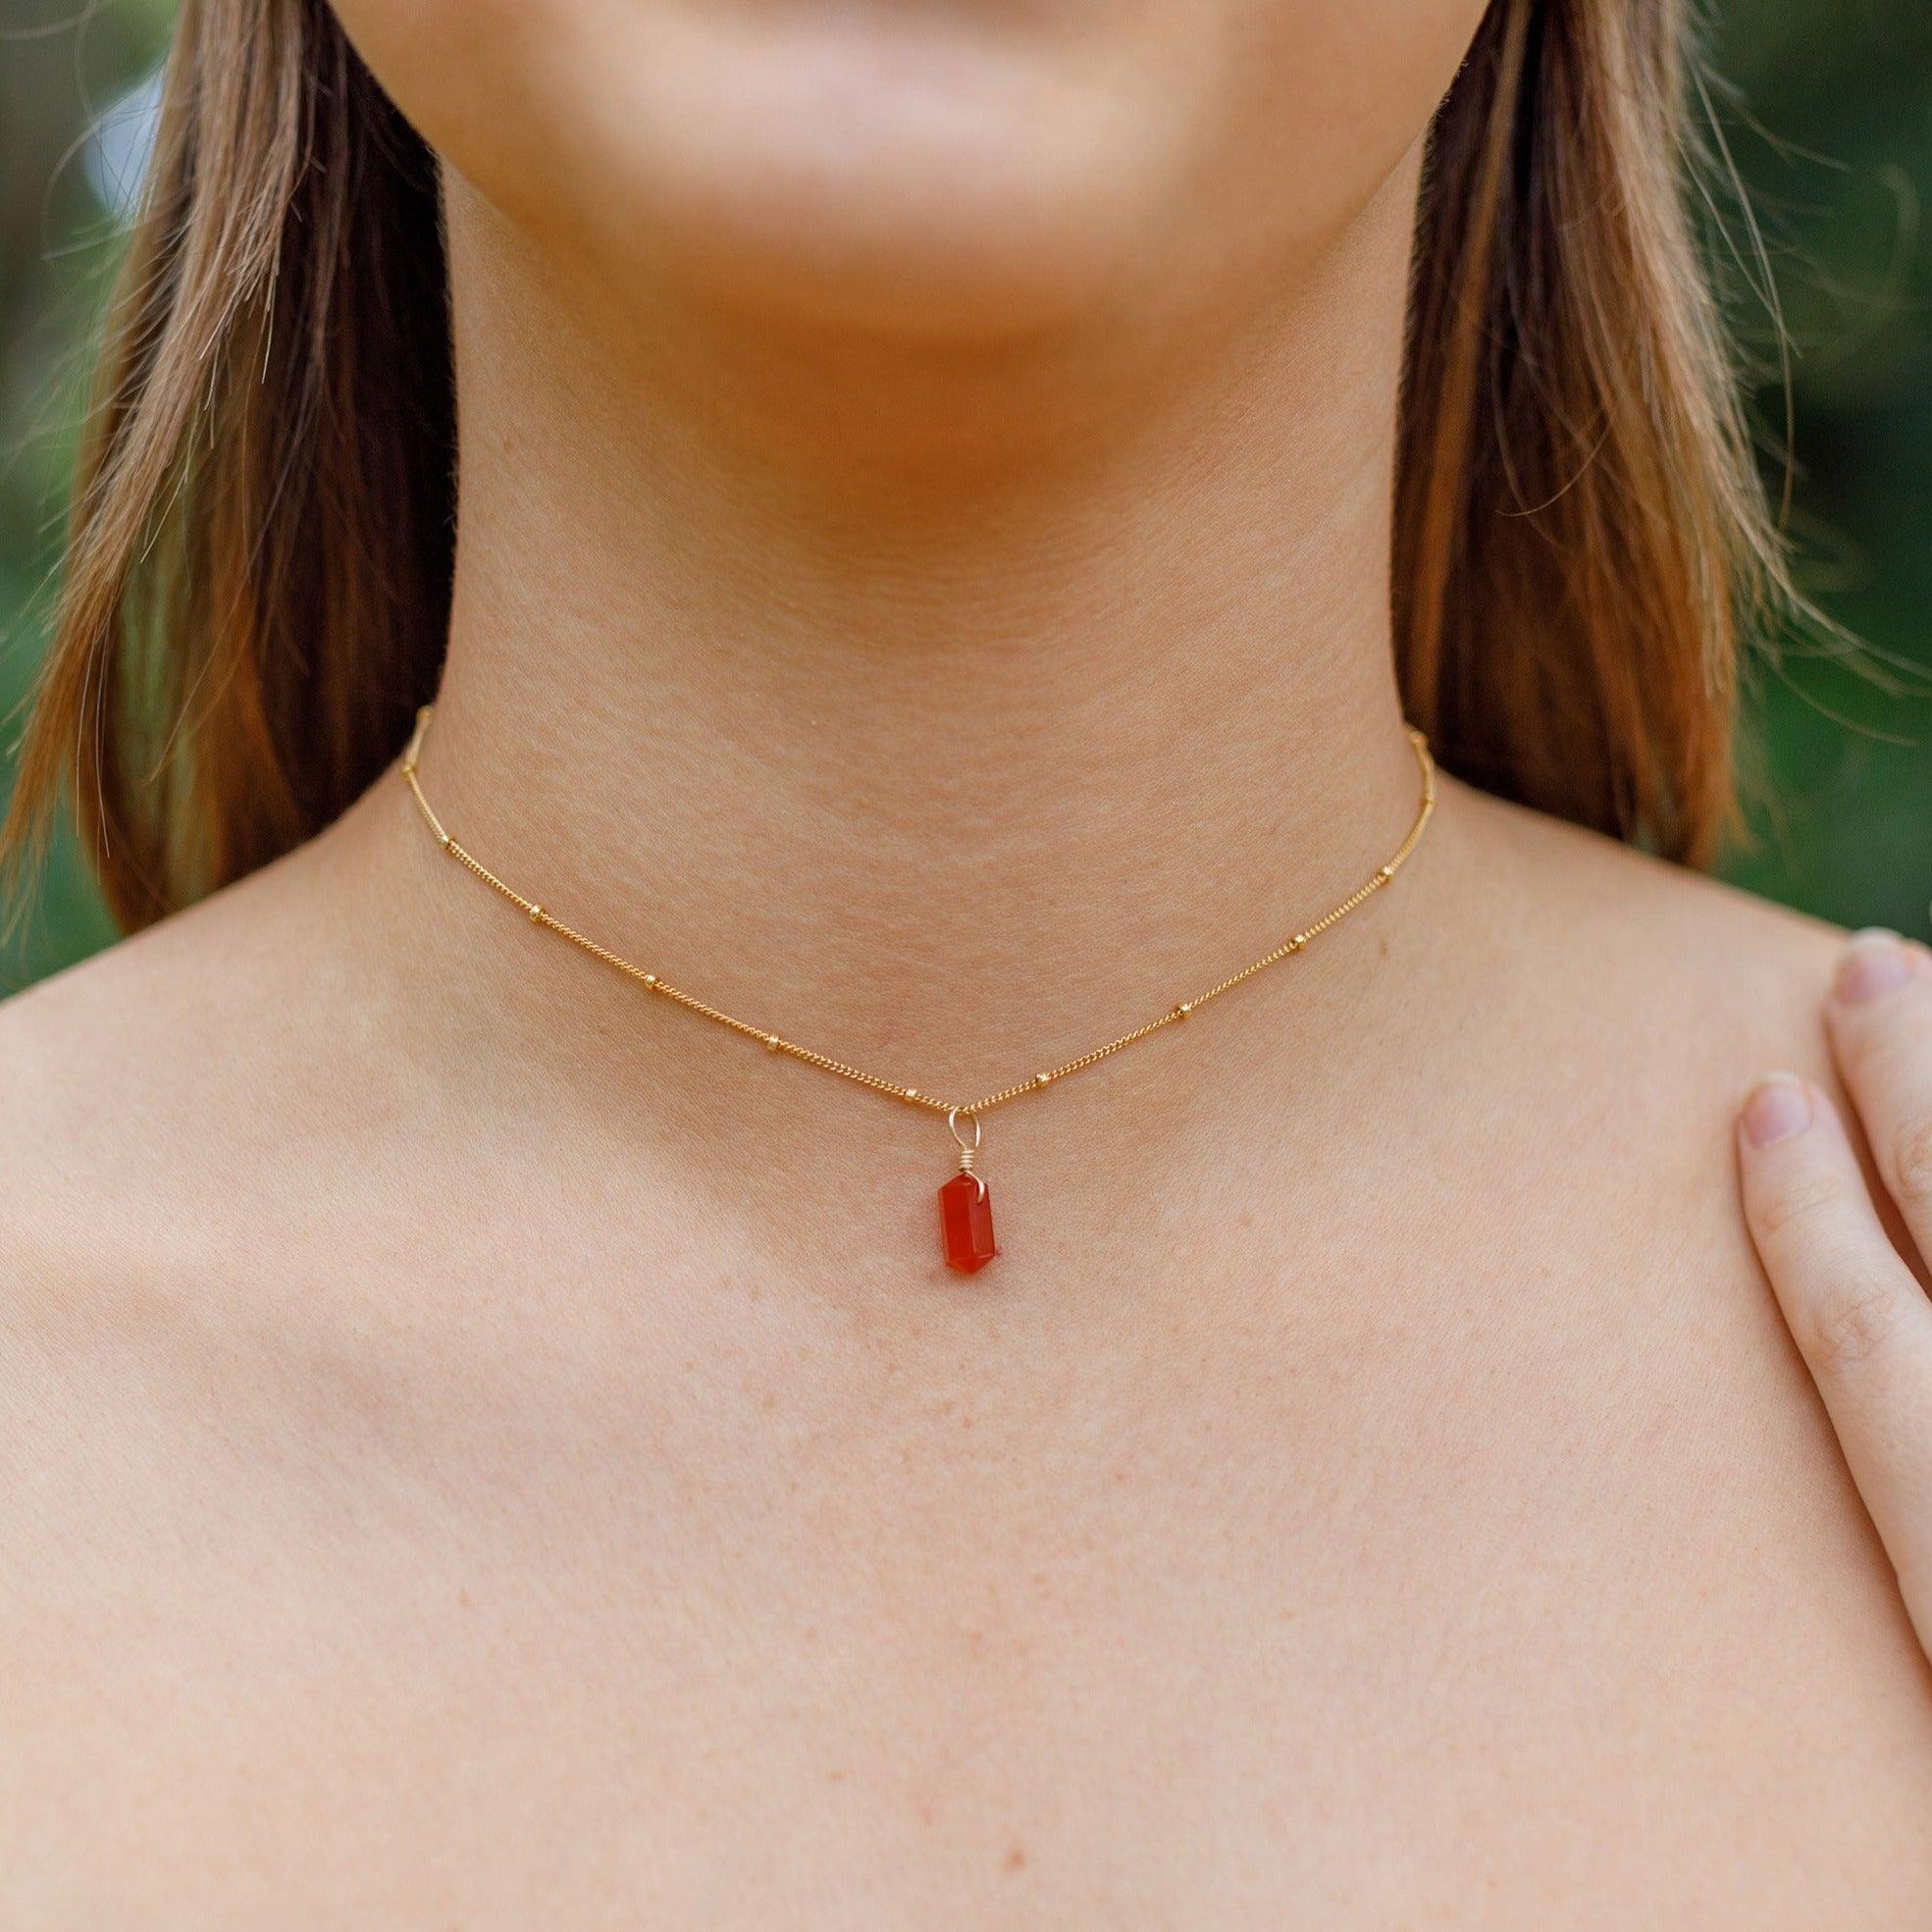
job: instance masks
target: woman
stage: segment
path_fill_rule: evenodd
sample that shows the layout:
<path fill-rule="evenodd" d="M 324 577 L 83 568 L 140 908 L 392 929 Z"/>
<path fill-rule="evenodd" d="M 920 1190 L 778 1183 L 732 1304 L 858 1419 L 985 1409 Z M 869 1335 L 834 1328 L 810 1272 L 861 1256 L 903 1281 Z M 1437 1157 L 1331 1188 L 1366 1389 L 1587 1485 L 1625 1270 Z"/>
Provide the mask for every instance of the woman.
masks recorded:
<path fill-rule="evenodd" d="M 3 1917 L 23 1925 L 1874 1926 L 1922 1923 L 1932 1891 L 1932 1676 L 1737 1212 L 1730 1110 L 1753 1073 L 1789 1065 L 1819 1129 L 1835 936 L 1696 875 L 1727 817 L 1736 621 L 1777 573 L 1680 203 L 1683 26 L 1674 0 L 189 0 L 73 545 L 65 619 L 27 733 L 17 832 L 68 783 L 131 942 L 7 1009 Z M 1749 1129 L 1744 1158 L 1789 1176 L 1829 1135 Z"/>

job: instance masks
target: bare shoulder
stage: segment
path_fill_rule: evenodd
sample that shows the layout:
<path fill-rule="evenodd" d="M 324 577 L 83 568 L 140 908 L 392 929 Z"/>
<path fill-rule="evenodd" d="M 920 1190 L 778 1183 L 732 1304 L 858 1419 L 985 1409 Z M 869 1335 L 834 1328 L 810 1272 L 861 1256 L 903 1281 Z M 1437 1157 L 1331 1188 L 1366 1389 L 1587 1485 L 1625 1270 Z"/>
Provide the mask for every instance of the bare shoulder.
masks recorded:
<path fill-rule="evenodd" d="M 1892 1575 L 1749 1241 L 1738 1198 L 1733 1120 L 1749 1082 L 1779 1068 L 1833 1085 L 1822 1008 L 1845 937 L 1838 930 L 1574 828 L 1457 790 L 1446 826 L 1486 862 L 1476 875 L 1491 913 L 1472 978 L 1481 991 L 1458 1014 L 1430 1092 L 1448 1125 L 1425 1128 L 1425 1155 L 1449 1176 L 1431 1195 L 1455 1243 L 1448 1263 L 1473 1377 L 1487 1378 L 1525 1470 L 1524 1507 L 1546 1512 L 1540 1565 L 1567 1576 L 1563 1663 L 1529 1681 L 1616 1681 L 1634 1726 L 1687 1725 L 1729 1763 L 1779 1766 L 1726 1827 L 1741 1845 L 1769 1820 L 1786 1821 L 1763 1840 L 1764 1871 L 1806 1868 L 1808 1883 L 1901 1901 L 1927 1897 L 1932 1854 L 1921 1820 L 1932 1796 L 1932 1684 Z M 1685 1788 L 1686 1816 L 1720 1810 L 1715 1787 Z M 1776 1840 L 1793 1819 L 1803 1819 L 1803 1843 Z"/>
<path fill-rule="evenodd" d="M 5 1540 L 10 1503 L 78 1477 L 65 1460 L 97 1424 L 122 1433 L 166 1413 L 185 1413 L 215 1364 L 269 1338 L 327 1258 L 333 1190 L 353 1186 L 384 1110 L 386 995 L 325 904 L 272 870 L 0 1004 L 0 1541 Z M 307 1228 L 316 1254 L 303 1270 L 291 1241 Z"/>
<path fill-rule="evenodd" d="M 205 915 L 193 914 L 127 941 L 0 1004 L 0 1255 L 8 1279 L 0 1304 L 0 1332 L 83 1276 L 93 1275 L 136 1220 L 151 1242 L 158 1226 L 139 1211 L 164 1172 L 171 1169 L 183 1198 L 190 1198 L 198 1179 L 195 1146 L 204 1135 L 180 1132 L 183 1122 L 214 1111 L 215 1091 L 235 1055 L 225 1048 L 214 1017 L 228 1004 L 221 985 L 226 947 L 183 944 Z"/>
<path fill-rule="evenodd" d="M 1727 937 L 1749 944 L 1763 965 L 1808 951 L 1814 960 L 1830 957 L 1844 936 L 1839 928 L 1727 884 L 1707 874 L 1527 808 L 1459 788 L 1460 797 L 1485 820 L 1486 831 L 1514 852 L 1551 897 L 1551 910 L 1575 916 L 1593 910 L 1612 920 L 1656 919 L 1672 927 L 1677 938 Z M 1750 966 L 1749 956 L 1734 963 Z"/>
<path fill-rule="evenodd" d="M 246 1012 L 235 1012 L 231 976 L 238 932 L 213 908 L 133 938 L 0 1005 L 0 1598 L 14 1640 L 44 1624 L 46 1603 L 67 1604 L 98 1551 L 128 1521 L 124 1451 L 149 1441 L 156 1339 L 187 1320 L 188 1304 L 177 1289 L 198 1244 L 222 1238 L 197 1216 L 196 1204 L 215 1201 L 223 1133 L 208 1124 L 233 1114 L 237 1042 L 251 1035 Z"/>
<path fill-rule="evenodd" d="M 1442 1078 L 1460 1082 L 1481 1118 L 1488 1154 L 1525 1176 L 1512 1204 L 1519 1227 L 1539 1227 L 1550 1263 L 1593 1302 L 1578 1320 L 1617 1334 L 1619 1372 L 1657 1373 L 1724 1396 L 1803 1445 L 1803 1460 L 1837 1480 L 1835 1449 L 1749 1242 L 1737 1191 L 1733 1120 L 1747 1089 L 1760 1075 L 1781 1069 L 1835 1087 L 1822 1008 L 1846 938 L 1839 929 L 1582 830 L 1486 798 L 1464 795 L 1491 912 L 1471 975 L 1485 993 L 1444 1042 Z"/>
<path fill-rule="evenodd" d="M 1500 954 L 1516 950 L 1534 956 L 1545 969 L 1538 1012 L 1562 1012 L 1574 1028 L 1604 1027 L 1619 1044 L 1619 1069 L 1664 1086 L 1719 1069 L 1748 1074 L 1787 1062 L 1816 1074 L 1826 1071 L 1820 1006 L 1846 934 L 1837 928 L 1691 870 L 1524 809 L 1465 791 L 1459 794 L 1495 860 L 1495 914 L 1488 943 Z M 1510 976 L 1517 997 L 1531 996 L 1531 987 Z M 1735 1096 L 1722 1091 L 1713 1097 L 1721 1107 Z"/>
<path fill-rule="evenodd" d="M 224 1198 L 215 1189 L 258 1160 L 267 1123 L 307 1104 L 315 1082 L 299 1074 L 321 1041 L 354 1031 L 353 1006 L 319 1019 L 345 992 L 350 960 L 277 880 L 264 877 L 190 910 L 0 1004 L 0 1249 L 19 1270 L 70 1269 L 116 1252 L 126 1261 L 125 1236 L 150 1246 L 166 1227 L 191 1233 L 198 1205 L 211 1212 Z M 143 1211 L 164 1202 L 170 1211 L 160 1220 Z"/>

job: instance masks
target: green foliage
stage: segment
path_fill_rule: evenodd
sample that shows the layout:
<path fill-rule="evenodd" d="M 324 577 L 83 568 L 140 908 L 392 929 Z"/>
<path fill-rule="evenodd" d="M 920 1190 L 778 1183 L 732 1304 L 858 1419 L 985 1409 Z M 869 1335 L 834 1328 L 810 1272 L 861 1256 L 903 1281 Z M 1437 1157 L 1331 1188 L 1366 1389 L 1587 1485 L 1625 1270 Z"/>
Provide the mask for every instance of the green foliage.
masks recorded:
<path fill-rule="evenodd" d="M 1840 922 L 1932 932 L 1932 259 L 1919 228 L 1932 177 L 1932 13 L 1921 0 L 1865 0 L 1856 8 L 1823 8 L 1807 0 L 1722 0 L 1714 40 L 1719 169 L 1729 156 L 1747 195 L 1714 194 L 1711 257 L 1731 289 L 1764 426 L 1767 475 L 1784 495 L 1802 586 L 1829 623 L 1789 623 L 1765 643 L 1755 676 L 1752 740 L 1761 773 L 1751 808 L 1751 835 L 1728 869 L 1749 886 Z M 115 226 L 80 162 L 82 131 L 153 65 L 166 35 L 172 0 L 9 0 L 0 32 L 0 703 L 14 715 L 43 645 L 63 489 L 84 392 L 82 357 L 99 316 L 114 252 Z M 0 991 L 27 982 L 104 944 L 110 928 L 70 849 L 60 846 L 26 924 L 0 960 Z"/>
<path fill-rule="evenodd" d="M 1784 489 L 1786 448 L 1796 455 L 1790 523 L 1802 590 L 1864 650 L 1855 653 L 1793 625 L 1771 643 L 1757 676 L 1763 773 L 1751 844 L 1729 868 L 1741 882 L 1847 925 L 1878 924 L 1932 934 L 1932 259 L 1921 222 L 1932 182 L 1932 13 L 1918 0 L 1865 0 L 1858 7 L 1820 7 L 1803 0 L 1729 0 L 1713 56 L 1739 98 L 1719 103 L 1723 126 L 1749 192 L 1788 338 L 1792 434 L 1787 438 L 1775 329 L 1762 300 L 1740 299 L 1739 324 L 1764 377 L 1757 396 L 1773 488 Z M 1735 284 L 1735 254 L 1719 254 Z"/>

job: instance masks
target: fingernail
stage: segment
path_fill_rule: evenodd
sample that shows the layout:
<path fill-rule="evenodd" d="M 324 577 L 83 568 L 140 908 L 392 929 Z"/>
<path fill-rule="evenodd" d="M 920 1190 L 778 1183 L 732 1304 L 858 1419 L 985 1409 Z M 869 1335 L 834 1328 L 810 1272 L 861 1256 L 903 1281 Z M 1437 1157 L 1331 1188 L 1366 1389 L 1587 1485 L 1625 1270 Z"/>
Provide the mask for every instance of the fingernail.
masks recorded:
<path fill-rule="evenodd" d="M 1849 944 L 1840 963 L 1834 986 L 1834 995 L 1842 1004 L 1858 1005 L 1904 985 L 1912 972 L 1910 956 L 1897 934 L 1875 929 L 1856 934 Z"/>
<path fill-rule="evenodd" d="M 1750 1147 L 1761 1150 L 1800 1133 L 1811 1123 L 1812 1112 L 1809 1097 L 1802 1083 L 1790 1074 L 1778 1073 L 1764 1077 L 1749 1096 L 1742 1112 L 1743 1132 Z"/>

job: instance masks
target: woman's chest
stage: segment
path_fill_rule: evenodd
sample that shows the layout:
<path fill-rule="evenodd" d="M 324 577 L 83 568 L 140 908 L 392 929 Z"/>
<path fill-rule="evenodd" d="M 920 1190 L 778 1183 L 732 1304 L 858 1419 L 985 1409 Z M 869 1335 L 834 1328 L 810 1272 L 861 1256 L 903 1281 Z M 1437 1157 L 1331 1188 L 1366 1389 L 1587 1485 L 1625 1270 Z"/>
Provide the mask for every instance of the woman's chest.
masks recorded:
<path fill-rule="evenodd" d="M 179 1458 L 165 1490 L 100 1489 L 78 1540 L 8 1583 L 0 1749 L 0 1921 L 14 1926 L 769 1926 L 1339 1927 L 1798 1923 L 1897 1928 L 1932 1891 L 1932 1702 L 1853 1527 L 1821 1567 L 1819 1538 L 1845 1504 L 1804 1455 L 1794 1460 L 1783 1524 L 1654 1417 L 1577 1443 L 1568 1460 L 1523 1408 L 1524 1455 L 1448 1440 L 1435 1412 L 1384 1412 L 1346 1456 L 1241 1453 L 1216 1429 L 1110 1426 L 1106 1456 L 1073 1403 L 1055 1429 L 885 1469 L 878 1436 L 720 1472 L 629 1470 L 618 1451 L 548 1467 L 530 1440 L 480 1483 L 405 1453 L 199 1489 Z"/>

